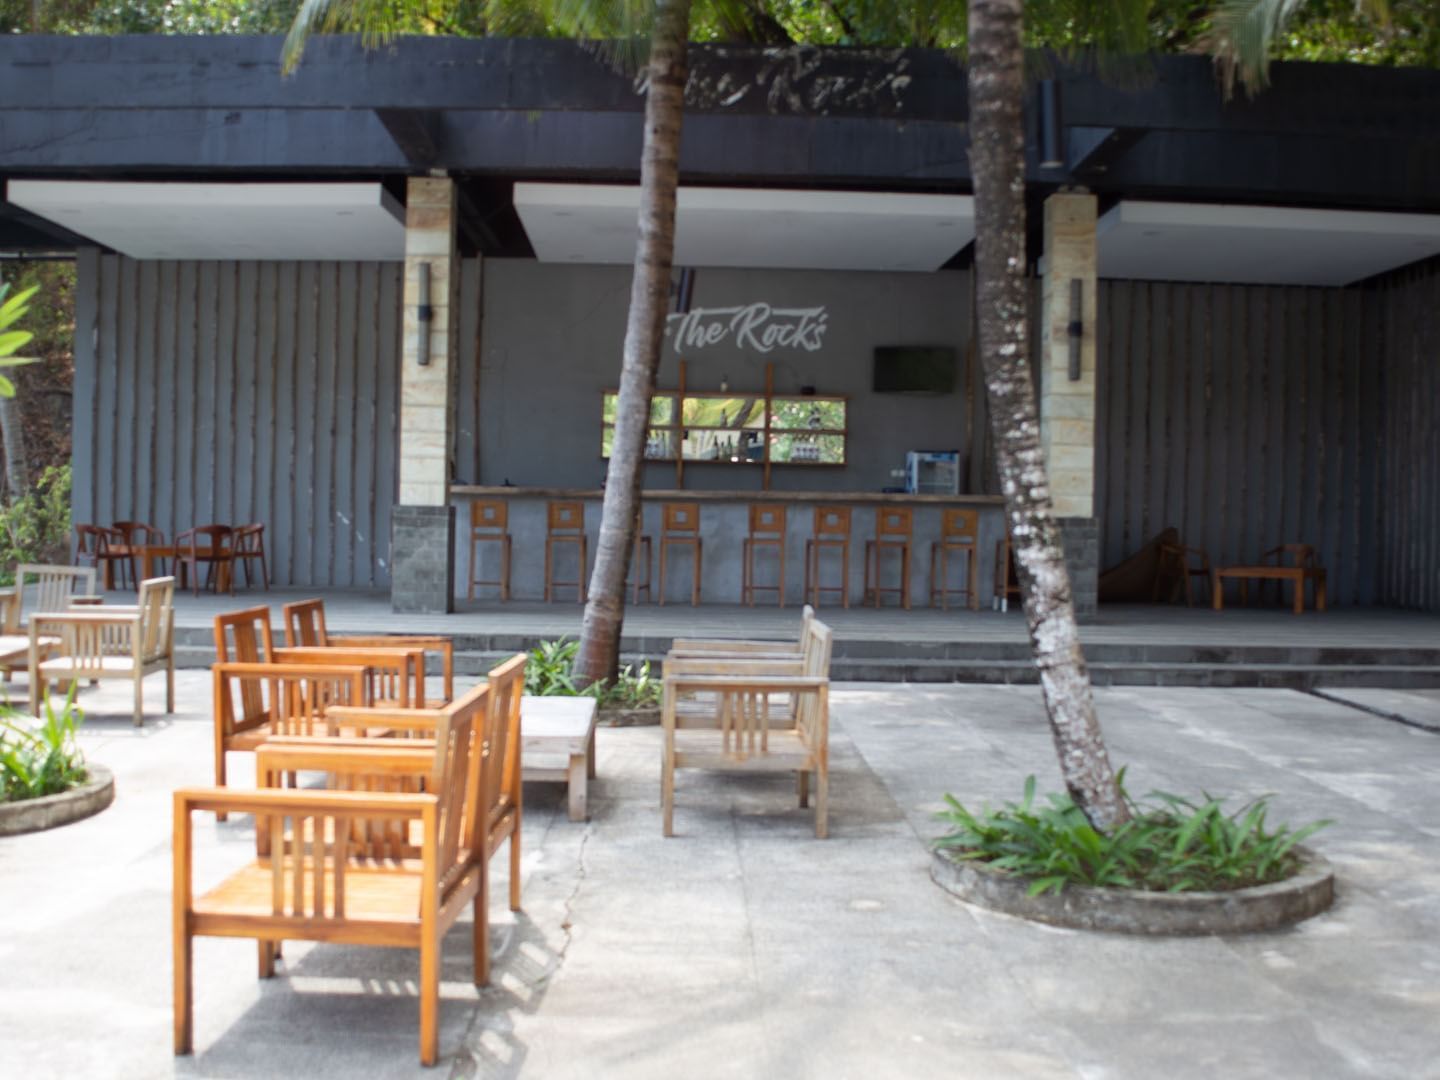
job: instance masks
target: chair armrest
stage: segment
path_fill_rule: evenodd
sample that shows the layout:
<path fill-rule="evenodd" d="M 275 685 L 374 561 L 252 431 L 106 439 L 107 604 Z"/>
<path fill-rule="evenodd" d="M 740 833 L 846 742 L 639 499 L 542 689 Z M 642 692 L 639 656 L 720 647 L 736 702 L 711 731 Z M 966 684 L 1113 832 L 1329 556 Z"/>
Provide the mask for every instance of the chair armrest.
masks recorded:
<path fill-rule="evenodd" d="M 15 588 L 0 589 L 0 632 L 8 634 L 15 634 L 20 632 L 19 621 L 21 598 L 19 590 Z"/>
<path fill-rule="evenodd" d="M 255 814 L 308 814 L 330 811 L 402 818 L 417 818 L 423 816 L 427 808 L 439 805 L 437 795 L 422 793 L 374 793 L 330 790 L 295 789 L 266 789 L 247 791 L 231 788 L 178 789 L 174 795 L 177 816 L 195 810 L 204 810 Z"/>
<path fill-rule="evenodd" d="M 728 652 L 745 653 L 749 652 L 770 653 L 799 656 L 802 650 L 799 644 L 780 640 L 770 641 L 747 639 L 726 640 L 722 639 L 687 639 L 681 638 L 672 640 L 670 652 Z"/>
<path fill-rule="evenodd" d="M 663 664 L 662 675 L 666 680 L 674 676 L 693 675 L 710 675 L 746 677 L 774 675 L 779 676 L 800 675 L 804 673 L 801 659 L 777 658 L 697 657 L 667 657 Z"/>
<path fill-rule="evenodd" d="M 453 649 L 454 643 L 451 637 L 440 635 L 328 635 L 327 639 L 329 643 L 326 647 L 355 648 L 390 648 Z"/>
<path fill-rule="evenodd" d="M 334 706 L 327 709 L 325 715 L 328 722 L 360 728 L 375 727 L 393 727 L 411 731 L 435 731 L 444 715 L 443 710 L 423 709 L 375 708 L 366 706 Z"/>
<path fill-rule="evenodd" d="M 288 679 L 310 677 L 348 677 L 365 674 L 366 670 L 362 665 L 342 665 L 252 662 L 231 661 L 213 664 L 211 668 L 213 674 L 225 676 L 254 677 Z"/>
<path fill-rule="evenodd" d="M 386 739 L 335 739 L 291 736 L 268 739 L 256 749 L 256 771 L 258 777 L 289 771 L 363 772 L 372 775 L 428 775 L 433 770 L 435 758 L 433 746 L 421 747 Z"/>
<path fill-rule="evenodd" d="M 122 608 L 88 608 L 64 612 L 44 613 L 35 613 L 30 616 L 29 622 L 32 632 L 40 622 L 51 625 L 121 625 L 138 624 L 142 618 L 139 611 L 128 611 Z"/>
<path fill-rule="evenodd" d="M 758 676 L 734 675 L 688 675 L 666 676 L 663 681 L 666 688 L 710 690 L 752 690 L 758 692 L 774 691 L 778 692 L 812 690 L 828 686 L 830 681 L 828 676 L 784 675 L 762 675 Z"/>

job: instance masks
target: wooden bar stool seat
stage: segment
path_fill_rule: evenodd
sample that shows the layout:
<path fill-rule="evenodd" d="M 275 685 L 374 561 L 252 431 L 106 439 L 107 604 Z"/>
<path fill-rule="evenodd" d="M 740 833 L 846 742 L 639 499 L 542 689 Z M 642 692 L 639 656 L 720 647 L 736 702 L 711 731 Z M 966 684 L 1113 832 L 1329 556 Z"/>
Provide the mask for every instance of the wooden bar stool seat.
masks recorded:
<path fill-rule="evenodd" d="M 865 574 L 864 599 L 879 608 L 884 594 L 893 593 L 899 596 L 903 609 L 910 609 L 909 584 L 913 538 L 913 510 L 908 507 L 882 507 L 876 510 L 875 536 L 867 540 L 865 546 Z M 900 584 L 896 587 L 881 587 L 881 559 L 887 551 L 897 552 L 900 557 Z"/>
<path fill-rule="evenodd" d="M 848 575 L 852 511 L 850 507 L 815 507 L 811 537 L 806 539 L 804 591 L 809 603 L 816 607 L 820 606 L 821 593 L 839 593 L 842 607 L 848 608 Z M 835 586 L 822 586 L 820 579 L 821 553 L 826 550 L 838 551 L 840 558 L 840 583 Z"/>
<path fill-rule="evenodd" d="M 754 607 L 756 591 L 776 591 L 779 607 L 785 607 L 785 552 L 787 519 L 785 505 L 767 504 L 752 504 L 749 508 L 749 530 L 742 546 L 742 589 L 741 602 Z M 777 580 L 775 585 L 756 585 L 755 562 L 756 551 L 763 547 L 773 547 L 777 557 Z"/>
<path fill-rule="evenodd" d="M 700 603 L 703 544 L 700 535 L 700 507 L 698 503 L 667 503 L 662 505 L 662 528 L 659 553 L 659 605 L 664 606 L 666 599 L 666 583 L 668 554 L 671 548 L 677 546 L 689 546 L 693 551 L 692 606 Z"/>
<path fill-rule="evenodd" d="M 971 610 L 978 610 L 978 594 L 976 587 L 978 556 L 978 510 L 946 509 L 942 511 L 941 539 L 931 543 L 929 581 L 929 602 L 932 607 L 937 605 L 937 597 L 942 610 L 948 610 L 948 599 L 951 595 L 964 596 Z M 964 556 L 966 569 L 963 589 L 953 589 L 949 587 L 951 553 Z"/>
<path fill-rule="evenodd" d="M 577 587 L 577 602 L 584 603 L 586 599 L 586 570 L 588 562 L 588 546 L 584 525 L 585 507 L 582 501 L 552 501 L 547 504 L 547 531 L 545 551 L 545 578 L 544 599 L 550 603 L 555 588 Z M 574 544 L 579 558 L 576 580 L 560 580 L 555 578 L 555 550 L 557 545 Z"/>
<path fill-rule="evenodd" d="M 510 589 L 512 541 L 508 529 L 508 501 L 501 499 L 476 499 L 470 503 L 470 565 L 467 598 L 474 600 L 477 587 L 498 586 L 499 598 L 503 603 L 510 600 Z M 498 579 L 483 579 L 479 577 L 481 545 L 494 542 L 499 545 L 500 559 Z"/>

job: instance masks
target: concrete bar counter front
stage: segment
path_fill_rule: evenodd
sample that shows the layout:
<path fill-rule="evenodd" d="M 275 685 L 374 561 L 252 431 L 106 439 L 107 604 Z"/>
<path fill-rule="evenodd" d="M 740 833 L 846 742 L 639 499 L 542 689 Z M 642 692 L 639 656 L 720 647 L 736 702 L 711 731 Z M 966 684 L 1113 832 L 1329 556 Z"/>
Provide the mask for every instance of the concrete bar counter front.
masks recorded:
<path fill-rule="evenodd" d="M 979 606 L 988 611 L 994 590 L 996 543 L 1004 537 L 1003 498 L 989 495 L 917 495 L 857 492 L 645 490 L 642 534 L 651 537 L 651 600 L 658 603 L 662 505 L 669 503 L 694 503 L 700 508 L 700 536 L 703 543 L 701 603 L 737 604 L 741 601 L 743 540 L 748 534 L 750 505 L 785 506 L 785 603 L 799 605 L 803 598 L 806 542 L 812 535 L 816 507 L 849 506 L 852 510 L 848 575 L 850 605 L 861 604 L 865 575 L 865 542 L 875 536 L 877 512 L 886 506 L 905 506 L 914 510 L 909 589 L 911 607 L 926 606 L 929 597 L 931 545 L 939 540 L 944 508 L 970 508 L 978 511 L 978 564 L 975 585 Z M 511 599 L 543 600 L 547 506 L 553 501 L 580 501 L 584 504 L 589 563 L 586 576 L 593 566 L 600 524 L 602 492 L 598 490 L 473 485 L 451 488 L 456 504 L 457 594 L 464 595 L 472 556 L 479 551 L 482 580 L 499 577 L 498 544 L 469 545 L 470 503 L 476 499 L 503 499 L 508 505 L 508 531 L 511 538 Z M 671 549 L 667 574 L 666 604 L 690 603 L 693 552 L 687 547 Z M 756 555 L 756 584 L 763 587 L 776 582 L 776 556 L 773 547 Z M 881 584 L 888 590 L 899 586 L 900 555 L 888 550 L 881 561 Z M 575 545 L 565 545 L 556 552 L 556 578 L 575 580 Z M 838 553 L 828 549 L 821 558 L 822 585 L 837 586 Z M 951 590 L 964 587 L 966 558 L 951 555 L 949 581 Z M 557 590 L 556 603 L 575 603 L 575 588 Z M 774 589 L 757 593 L 756 605 L 777 603 Z M 499 596 L 494 586 L 480 590 L 476 599 L 493 600 Z M 824 605 L 839 604 L 838 593 L 828 592 L 821 597 Z M 965 598 L 950 596 L 951 608 L 965 608 Z M 895 607 L 899 596 L 887 591 L 883 603 Z"/>

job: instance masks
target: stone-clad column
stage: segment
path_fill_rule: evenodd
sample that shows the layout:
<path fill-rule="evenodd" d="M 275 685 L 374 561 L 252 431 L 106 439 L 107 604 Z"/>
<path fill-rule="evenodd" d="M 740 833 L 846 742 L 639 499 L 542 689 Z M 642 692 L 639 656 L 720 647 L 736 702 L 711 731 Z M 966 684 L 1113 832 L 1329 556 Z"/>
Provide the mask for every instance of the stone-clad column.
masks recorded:
<path fill-rule="evenodd" d="M 409 178 L 407 193 L 405 269 L 403 302 L 399 453 L 399 502 L 392 514 L 392 606 L 395 611 L 441 613 L 453 611 L 454 583 L 454 511 L 449 499 L 457 369 L 459 264 L 455 237 L 456 193 L 453 181 L 447 177 Z"/>
<path fill-rule="evenodd" d="M 1045 451 L 1056 515 L 1060 521 L 1074 592 L 1077 615 L 1083 619 L 1095 615 L 1099 544 L 1095 507 L 1096 320 L 1097 302 L 1096 196 L 1086 193 L 1062 192 L 1049 196 L 1044 205 L 1044 268 L 1040 349 L 1041 440 Z M 1072 378 L 1072 329 L 1079 329 L 1079 378 Z M 1074 303 L 1076 280 L 1079 284 L 1079 308 Z"/>

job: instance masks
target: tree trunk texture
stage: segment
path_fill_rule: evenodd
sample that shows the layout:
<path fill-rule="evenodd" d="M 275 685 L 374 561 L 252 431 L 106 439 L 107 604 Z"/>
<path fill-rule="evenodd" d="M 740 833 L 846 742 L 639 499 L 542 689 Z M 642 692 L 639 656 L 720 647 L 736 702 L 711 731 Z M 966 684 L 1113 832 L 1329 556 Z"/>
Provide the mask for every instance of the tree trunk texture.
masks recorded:
<path fill-rule="evenodd" d="M 1022 589 L 1029 632 L 1064 783 L 1076 803 L 1097 828 L 1107 832 L 1130 817 L 1109 761 L 1095 712 L 1090 682 L 1079 640 L 1068 572 L 1053 511 L 1039 430 L 1038 413 L 1027 353 L 1027 308 L 1023 100 L 1022 0 L 971 0 L 969 11 L 969 69 L 970 160 L 976 207 L 976 274 L 978 335 L 999 475 Z"/>
<path fill-rule="evenodd" d="M 611 455 L 607 470 L 600 529 L 574 670 L 578 686 L 614 677 L 617 671 L 624 609 L 624 589 L 635 540 L 650 409 L 662 349 L 673 258 L 678 163 L 686 77 L 690 0 L 659 0 L 650 51 L 641 174 L 639 230 Z"/>
<path fill-rule="evenodd" d="M 23 425 L 17 398 L 0 397 L 0 442 L 3 446 L 4 459 L 5 499 L 12 502 L 23 495 L 28 485 L 26 462 L 27 461 Z M 15 369 L 8 371 L 8 378 L 18 386 L 19 378 Z"/>

